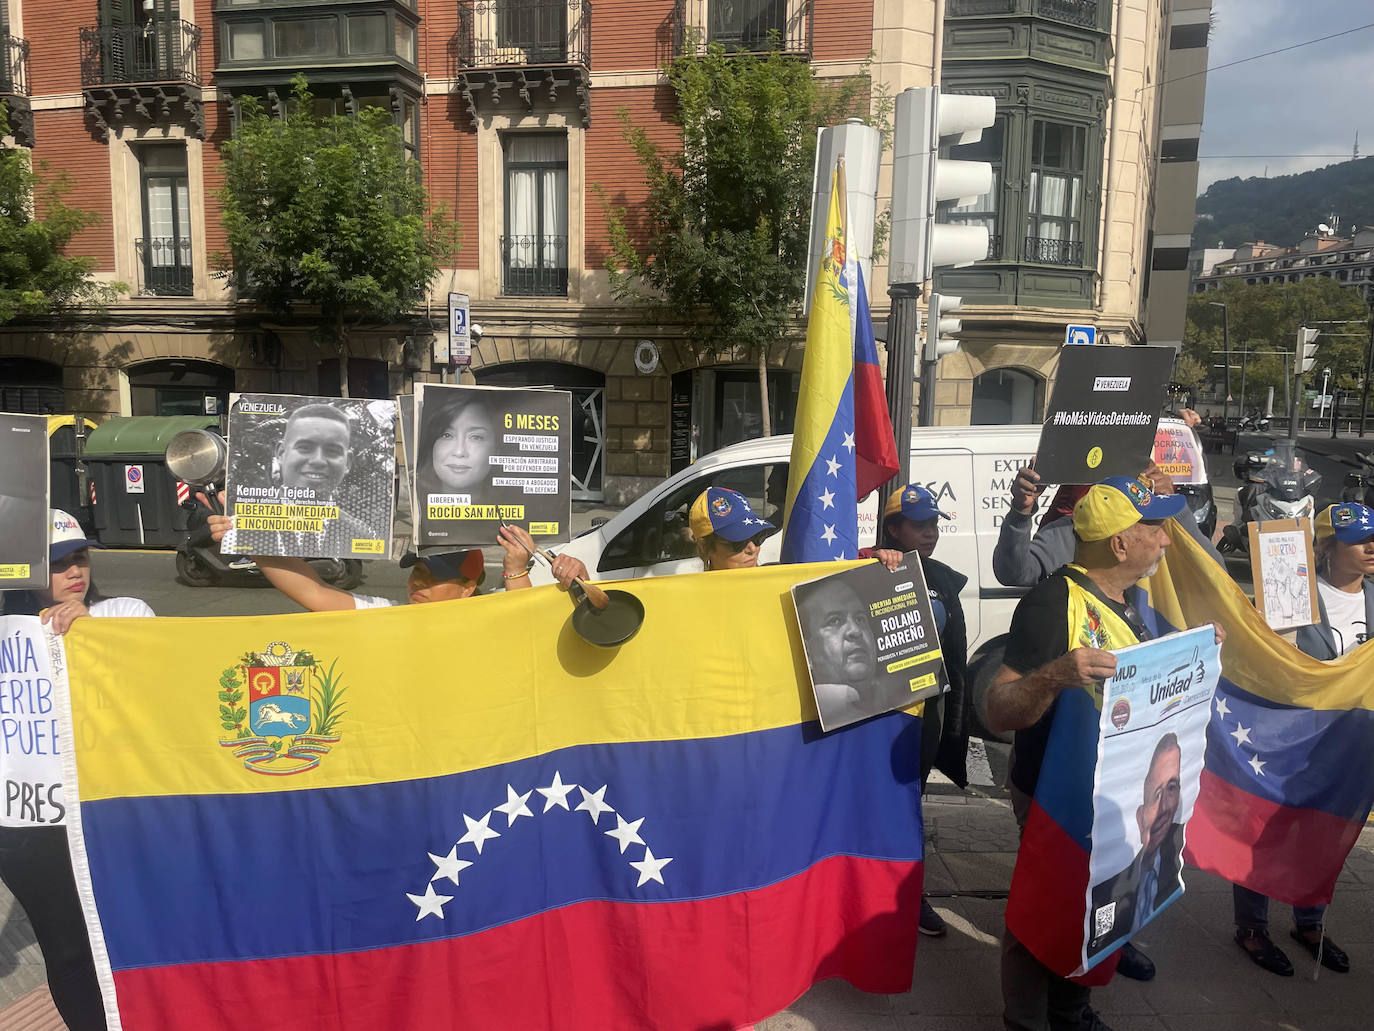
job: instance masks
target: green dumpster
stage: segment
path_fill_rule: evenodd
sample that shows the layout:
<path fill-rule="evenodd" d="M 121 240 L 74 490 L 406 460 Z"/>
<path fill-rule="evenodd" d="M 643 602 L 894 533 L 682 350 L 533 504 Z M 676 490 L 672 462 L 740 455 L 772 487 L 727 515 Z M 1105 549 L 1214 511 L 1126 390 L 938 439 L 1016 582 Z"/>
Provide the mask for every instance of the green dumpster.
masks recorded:
<path fill-rule="evenodd" d="M 175 435 L 187 429 L 220 429 L 218 416 L 142 416 L 111 418 L 100 424 L 88 437 L 83 456 L 94 492 L 92 516 L 98 541 L 109 547 L 177 547 L 186 528 L 187 511 L 178 505 L 175 480 L 166 469 L 165 449 Z"/>

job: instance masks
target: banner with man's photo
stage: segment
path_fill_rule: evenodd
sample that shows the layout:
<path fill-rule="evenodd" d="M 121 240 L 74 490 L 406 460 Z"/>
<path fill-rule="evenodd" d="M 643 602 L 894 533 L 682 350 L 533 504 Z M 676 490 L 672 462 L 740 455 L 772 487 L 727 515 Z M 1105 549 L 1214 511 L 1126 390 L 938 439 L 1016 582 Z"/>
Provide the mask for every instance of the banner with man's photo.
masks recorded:
<path fill-rule="evenodd" d="M 572 403 L 569 391 L 417 383 L 415 406 L 414 490 L 417 509 L 416 544 L 420 547 L 477 547 L 495 544 L 502 521 L 521 525 L 542 544 L 570 540 Z"/>
<path fill-rule="evenodd" d="M 0 590 L 46 588 L 49 584 L 48 553 L 49 521 L 49 441 L 46 416 L 0 414 Z"/>
<path fill-rule="evenodd" d="M 266 394 L 241 394 L 231 398 L 228 421 L 229 445 L 226 479 L 226 513 L 234 518 L 234 527 L 225 537 L 220 551 L 225 554 L 339 558 L 389 558 L 394 501 L 396 403 L 392 400 L 358 399 Z"/>
<path fill-rule="evenodd" d="M 1104 688 L 1093 799 L 1093 822 L 1081 973 L 1098 964 L 1183 893 L 1182 866 L 1185 827 L 1198 796 L 1211 706 L 1220 671 L 1220 648 L 1210 625 L 1117 650 L 1117 672 Z"/>
<path fill-rule="evenodd" d="M 791 590 L 822 728 L 830 731 L 885 712 L 902 708 L 950 689 L 934 611 L 918 555 L 912 551 L 893 571 L 876 561 L 793 586 Z"/>

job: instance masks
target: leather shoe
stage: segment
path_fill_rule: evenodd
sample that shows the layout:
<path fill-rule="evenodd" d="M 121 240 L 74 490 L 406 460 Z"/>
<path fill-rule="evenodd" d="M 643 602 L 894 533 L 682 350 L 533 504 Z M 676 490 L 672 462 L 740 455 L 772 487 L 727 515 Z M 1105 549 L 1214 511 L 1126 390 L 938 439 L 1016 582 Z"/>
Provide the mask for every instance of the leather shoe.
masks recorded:
<path fill-rule="evenodd" d="M 1318 958 L 1318 951 L 1320 947 L 1320 960 L 1323 966 L 1335 972 L 1345 973 L 1349 972 L 1349 959 L 1347 954 L 1329 938 L 1323 935 L 1318 943 L 1307 939 L 1305 930 L 1295 929 L 1291 931 L 1292 938 L 1305 948 L 1314 958 Z"/>
<path fill-rule="evenodd" d="M 1257 965 L 1279 976 L 1293 976 L 1294 972 L 1293 966 L 1285 954 L 1270 939 L 1266 931 L 1253 929 L 1237 928 L 1235 938 L 1237 943 Z"/>
<path fill-rule="evenodd" d="M 1152 961 L 1128 941 L 1121 949 L 1117 969 L 1118 973 L 1128 978 L 1139 981 L 1150 981 L 1156 976 L 1156 968 Z"/>
<path fill-rule="evenodd" d="M 1089 1007 L 1084 1010 L 1080 1022 L 1080 1031 L 1113 1031 L 1101 1018 L 1096 1012 Z"/>

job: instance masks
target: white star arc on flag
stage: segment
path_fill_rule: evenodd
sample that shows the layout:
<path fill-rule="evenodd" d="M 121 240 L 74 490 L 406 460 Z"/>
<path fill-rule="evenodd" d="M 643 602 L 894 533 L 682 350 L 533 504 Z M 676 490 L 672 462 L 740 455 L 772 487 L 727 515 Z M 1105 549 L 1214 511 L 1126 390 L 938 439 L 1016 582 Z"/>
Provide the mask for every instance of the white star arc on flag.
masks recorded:
<path fill-rule="evenodd" d="M 556 771 L 551 784 L 521 793 L 512 785 L 506 784 L 507 798 L 505 804 L 492 807 L 479 820 L 462 813 L 468 831 L 443 855 L 432 852 L 425 853 L 435 868 L 422 894 L 404 893 L 417 910 L 416 922 L 432 915 L 444 920 L 444 906 L 457 896 L 436 893 L 435 882 L 446 878 L 456 888 L 460 886 L 460 875 L 476 863 L 458 858 L 459 845 L 471 844 L 480 856 L 486 843 L 503 835 L 489 826 L 494 812 L 506 813 L 509 828 L 521 816 L 538 819 L 526 804 L 536 790 L 545 796 L 546 803 L 541 816 L 557 806 L 569 811 L 586 811 L 595 826 L 603 814 L 615 814 L 616 827 L 602 832 L 617 841 L 622 857 L 631 845 L 644 846 L 644 857 L 638 861 L 627 859 L 629 866 L 638 872 L 637 888 L 653 881 L 664 885 L 663 869 L 675 860 L 671 857 L 656 858 L 640 833 L 645 817 L 627 820 L 604 800 L 609 787 L 605 785 L 593 792 L 579 785 L 562 782 L 560 773 Z M 581 793 L 583 800 L 574 807 L 568 805 L 568 796 L 574 789 Z"/>
<path fill-rule="evenodd" d="M 824 509 L 829 509 L 834 507 L 834 502 L 835 494 L 827 489 L 817 498 L 822 504 Z"/>
<path fill-rule="evenodd" d="M 831 459 L 826 460 L 827 470 L 828 475 L 833 476 L 837 476 L 840 467 L 840 463 L 832 455 Z"/>

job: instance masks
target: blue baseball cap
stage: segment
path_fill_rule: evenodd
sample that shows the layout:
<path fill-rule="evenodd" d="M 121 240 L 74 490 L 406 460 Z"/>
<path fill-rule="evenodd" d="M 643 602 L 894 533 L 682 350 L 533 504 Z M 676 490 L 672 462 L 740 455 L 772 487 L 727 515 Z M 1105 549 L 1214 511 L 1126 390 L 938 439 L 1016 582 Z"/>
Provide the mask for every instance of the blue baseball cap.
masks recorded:
<path fill-rule="evenodd" d="M 1361 542 L 1374 536 L 1374 510 L 1361 504 L 1349 502 L 1329 506 L 1317 515 L 1315 522 L 1315 534 L 1318 539 L 1334 535 L 1338 541 L 1349 544 Z"/>
<path fill-rule="evenodd" d="M 1073 516 L 1074 530 L 1082 541 L 1104 540 L 1143 520 L 1161 520 L 1177 516 L 1186 506 L 1186 500 L 1181 494 L 1165 495 L 1156 494 L 1134 477 L 1116 476 L 1092 485 L 1075 506 Z"/>
<path fill-rule="evenodd" d="M 939 509 L 936 497 L 933 492 L 921 484 L 911 483 L 894 492 L 887 501 L 883 513 L 883 520 L 898 514 L 911 521 L 918 522 L 937 517 L 947 519 L 951 517 Z"/>
<path fill-rule="evenodd" d="M 755 514 L 748 500 L 739 492 L 724 488 L 710 487 L 699 496 L 691 507 L 689 517 L 690 531 L 699 542 L 712 533 L 732 543 L 738 543 L 760 535 L 770 535 L 778 529 L 773 523 Z"/>
<path fill-rule="evenodd" d="M 442 552 L 420 555 L 412 551 L 405 553 L 399 561 L 399 566 L 405 569 L 417 564 L 424 565 L 437 580 L 468 580 L 480 585 L 484 579 L 484 556 L 480 550 L 473 549 L 464 551 L 450 552 Z"/>

